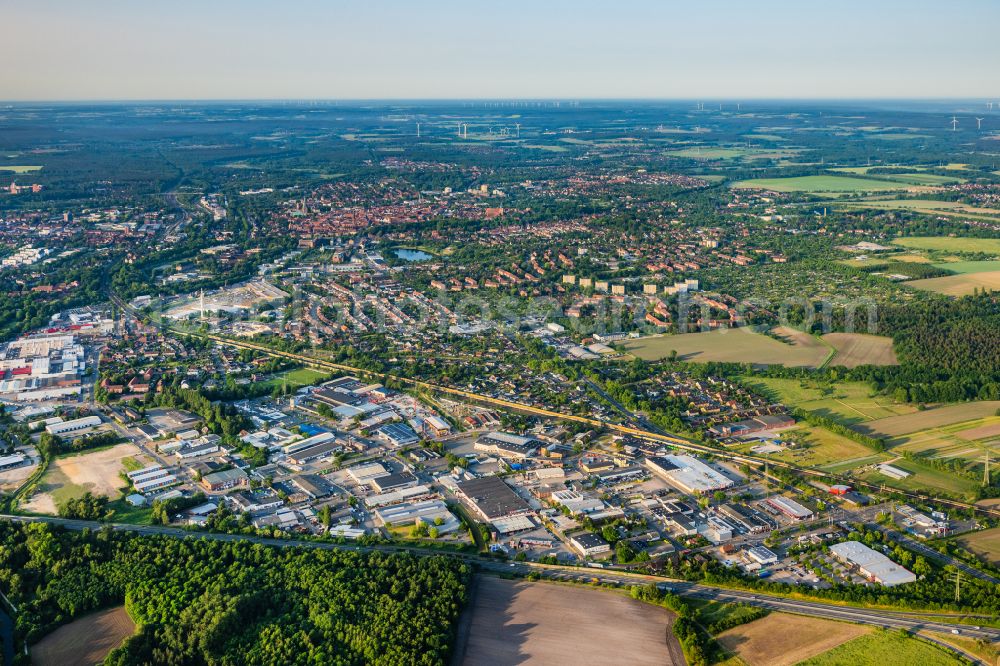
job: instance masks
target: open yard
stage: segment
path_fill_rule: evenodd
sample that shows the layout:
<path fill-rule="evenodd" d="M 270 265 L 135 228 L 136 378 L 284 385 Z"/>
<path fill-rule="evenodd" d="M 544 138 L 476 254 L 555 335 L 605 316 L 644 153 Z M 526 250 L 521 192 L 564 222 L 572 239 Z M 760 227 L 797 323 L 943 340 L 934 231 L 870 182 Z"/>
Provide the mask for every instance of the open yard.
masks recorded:
<path fill-rule="evenodd" d="M 959 544 L 994 565 L 1000 566 L 1000 528 L 992 528 L 992 529 L 980 531 L 960 536 L 955 539 Z"/>
<path fill-rule="evenodd" d="M 789 341 L 783 342 L 766 335 L 756 333 L 747 328 L 737 328 L 695 333 L 651 336 L 630 341 L 626 345 L 628 351 L 637 357 L 646 360 L 656 360 L 668 357 L 672 351 L 676 351 L 680 359 L 694 362 L 718 361 L 751 363 L 760 365 L 781 364 L 788 366 L 819 367 L 833 350 L 815 337 L 794 330 L 779 328 L 774 331 Z"/>
<path fill-rule="evenodd" d="M 873 456 L 873 451 L 852 440 L 822 428 L 810 426 L 801 426 L 781 432 L 781 440 L 794 441 L 795 445 L 778 452 L 769 454 L 768 458 L 789 462 L 802 467 L 816 467 L 824 469 L 835 466 L 841 471 L 866 464 L 885 456 Z M 751 449 L 760 442 L 752 442 L 739 447 L 740 453 L 752 453 Z"/>
<path fill-rule="evenodd" d="M 950 296 L 963 296 L 972 294 L 977 290 L 1000 290 L 1000 270 L 995 271 L 965 273 L 956 275 L 910 281 L 905 284 L 911 287 Z"/>
<path fill-rule="evenodd" d="M 31 663 L 37 666 L 90 666 L 103 661 L 107 654 L 135 632 L 136 626 L 123 607 L 119 607 L 93 613 L 60 627 L 44 638 L 31 648 Z"/>
<path fill-rule="evenodd" d="M 659 666 L 684 666 L 683 656 L 669 627 L 671 614 L 662 608 L 634 600 L 620 593 L 576 586 L 506 580 L 479 575 L 473 595 L 471 612 L 463 620 L 467 625 L 460 627 L 455 663 L 504 665 L 509 664 L 549 664 L 572 663 L 580 666 L 591 665 L 621 664 Z"/>
<path fill-rule="evenodd" d="M 779 453 L 771 454 L 771 458 L 792 463 L 800 466 L 815 467 L 822 467 L 833 464 L 840 466 L 851 461 L 856 461 L 856 467 L 868 461 L 873 454 L 872 450 L 848 438 L 819 427 L 806 426 L 787 431 L 781 434 L 795 440 L 798 444 Z"/>
<path fill-rule="evenodd" d="M 862 365 L 897 365 L 898 361 L 894 352 L 892 339 L 888 337 L 855 333 L 830 333 L 823 336 L 823 340 L 835 348 L 837 352 L 831 361 L 830 365 L 852 368 Z"/>
<path fill-rule="evenodd" d="M 821 654 L 868 633 L 870 630 L 863 626 L 782 613 L 772 613 L 762 619 L 725 631 L 717 637 L 720 644 L 728 651 L 736 654 L 749 666 L 790 666 Z"/>
<path fill-rule="evenodd" d="M 960 237 L 901 237 L 893 241 L 894 244 L 913 249 L 932 250 L 938 250 L 947 252 L 988 253 L 1000 255 L 1000 239 L 995 239 Z"/>
<path fill-rule="evenodd" d="M 916 187 L 910 184 L 858 177 L 830 175 L 817 175 L 781 178 L 766 178 L 741 181 L 735 183 L 731 186 L 738 189 L 762 189 L 780 192 L 795 192 L 822 193 L 826 192 L 841 193 L 874 192 L 912 189 Z"/>
<path fill-rule="evenodd" d="M 12 172 L 16 174 L 21 174 L 39 171 L 43 168 L 42 166 L 30 165 L 0 165 L 0 171 L 5 172 Z"/>
<path fill-rule="evenodd" d="M 96 495 L 102 495 L 114 499 L 120 494 L 120 489 L 126 485 L 118 474 L 125 468 L 122 458 L 139 456 L 140 450 L 135 445 L 125 443 L 104 449 L 58 458 L 52 463 L 42 479 L 38 489 L 21 508 L 28 512 L 46 514 L 56 514 L 59 506 L 68 500 L 82 496 L 88 491 Z"/>
<path fill-rule="evenodd" d="M 920 640 L 906 636 L 899 632 L 892 632 L 885 630 L 878 630 L 844 643 L 833 649 L 801 662 L 799 666 L 837 666 L 849 664 L 853 666 L 887 666 L 891 664 L 910 664 L 924 666 L 957 666 L 964 663 L 943 649 Z"/>

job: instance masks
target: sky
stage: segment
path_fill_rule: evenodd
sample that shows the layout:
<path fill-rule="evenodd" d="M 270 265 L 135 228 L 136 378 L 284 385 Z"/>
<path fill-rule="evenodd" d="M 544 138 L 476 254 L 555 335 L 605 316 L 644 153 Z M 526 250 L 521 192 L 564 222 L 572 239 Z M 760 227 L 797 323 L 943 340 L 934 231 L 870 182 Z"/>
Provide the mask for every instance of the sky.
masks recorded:
<path fill-rule="evenodd" d="M 1000 3 L 995 0 L 843 0 L 820 2 L 813 0 L 502 0 L 498 2 L 407 0 L 3 0 L 0 15 L 0 100 L 376 99 L 797 98 L 1000 98 L 1000 38 Z"/>

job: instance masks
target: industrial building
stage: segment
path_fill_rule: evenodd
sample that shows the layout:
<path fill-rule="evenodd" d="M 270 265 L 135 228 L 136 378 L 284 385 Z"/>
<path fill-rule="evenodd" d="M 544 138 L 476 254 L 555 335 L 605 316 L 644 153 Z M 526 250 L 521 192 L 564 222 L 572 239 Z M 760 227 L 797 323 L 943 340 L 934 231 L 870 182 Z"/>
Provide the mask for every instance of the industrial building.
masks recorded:
<path fill-rule="evenodd" d="M 503 432 L 491 432 L 481 436 L 474 444 L 474 449 L 483 452 L 509 459 L 523 460 L 530 456 L 535 455 L 541 442 L 537 439 Z"/>
<path fill-rule="evenodd" d="M 15 453 L 15 454 L 4 456 L 0 456 L 0 470 L 17 467 L 23 464 L 27 459 L 25 455 L 20 453 Z"/>
<path fill-rule="evenodd" d="M 772 509 L 794 520 L 805 520 L 813 517 L 813 512 L 809 509 L 792 499 L 780 495 L 776 495 L 765 499 L 763 503 Z"/>
<path fill-rule="evenodd" d="M 347 473 L 354 481 L 360 484 L 364 484 L 380 476 L 385 476 L 391 473 L 381 463 L 375 462 L 370 463 L 348 468 Z"/>
<path fill-rule="evenodd" d="M 325 497 L 331 494 L 331 491 L 320 477 L 311 475 L 301 475 L 291 479 L 291 483 L 300 491 L 312 499 L 317 499 Z"/>
<path fill-rule="evenodd" d="M 288 460 L 294 464 L 302 465 L 343 450 L 343 446 L 332 433 L 324 432 L 284 448 L 288 456 Z"/>
<path fill-rule="evenodd" d="M 402 423 L 390 423 L 379 428 L 375 433 L 377 437 L 397 448 L 414 444 L 420 441 L 419 437 L 411 427 Z"/>
<path fill-rule="evenodd" d="M 830 546 L 829 550 L 836 557 L 851 566 L 856 567 L 861 574 L 870 580 L 888 587 L 916 581 L 916 575 L 894 562 L 884 555 L 857 541 L 846 541 Z"/>
<path fill-rule="evenodd" d="M 314 435 L 302 440 L 288 444 L 284 448 L 284 452 L 290 455 L 302 450 L 307 449 L 314 446 L 332 441 L 336 438 L 334 434 L 326 431 L 321 431 Z"/>
<path fill-rule="evenodd" d="M 435 526 L 440 534 L 449 533 L 460 528 L 461 524 L 449 510 L 443 501 L 435 499 L 415 502 L 403 503 L 376 509 L 374 513 L 377 520 L 386 526 L 400 526 L 411 525 L 418 521 Z"/>
<path fill-rule="evenodd" d="M 100 416 L 92 415 L 67 421 L 62 421 L 58 423 L 52 423 L 46 426 L 45 431 L 52 435 L 57 436 L 100 426 L 102 422 Z"/>
<path fill-rule="evenodd" d="M 696 494 L 701 495 L 728 488 L 734 485 L 733 481 L 692 456 L 686 455 L 647 456 L 645 463 L 649 469 L 679 489 L 689 494 Z"/>
<path fill-rule="evenodd" d="M 127 476 L 135 489 L 137 493 L 145 494 L 180 483 L 177 477 L 168 470 L 159 465 L 154 465 L 146 468 L 129 472 Z"/>
<path fill-rule="evenodd" d="M 387 506 L 419 497 L 433 495 L 433 491 L 426 485 L 421 484 L 413 486 L 405 487 L 394 491 L 372 495 L 365 498 L 365 505 L 370 508 L 375 508 L 383 506 Z"/>
<path fill-rule="evenodd" d="M 368 483 L 376 492 L 383 493 L 389 492 L 403 488 L 412 486 L 417 484 L 417 480 L 415 476 L 408 472 L 395 473 L 379 476 L 371 479 Z"/>
<path fill-rule="evenodd" d="M 531 512 L 530 506 L 520 497 L 502 480 L 494 476 L 485 476 L 460 483 L 456 486 L 458 494 L 466 499 L 481 517 L 488 521 L 513 515 L 524 514 Z"/>
<path fill-rule="evenodd" d="M 178 459 L 190 459 L 204 456 L 219 452 L 220 448 L 217 442 L 210 442 L 202 441 L 200 438 L 194 442 L 184 444 L 174 452 Z"/>
<path fill-rule="evenodd" d="M 763 546 L 758 545 L 750 548 L 745 551 L 748 559 L 760 565 L 764 566 L 777 563 L 779 558 L 773 551 Z"/>
<path fill-rule="evenodd" d="M 900 480 L 904 479 L 911 475 L 911 473 L 897 467 L 884 463 L 877 465 L 877 467 L 880 473 L 893 479 Z"/>
<path fill-rule="evenodd" d="M 757 534 L 769 531 L 777 526 L 763 520 L 763 516 L 759 516 L 749 510 L 733 504 L 726 504 L 718 507 L 718 512 L 728 520 L 752 534 Z"/>
<path fill-rule="evenodd" d="M 586 557 L 609 553 L 611 549 L 610 545 L 599 535 L 594 533 L 586 532 L 572 537 L 570 541 L 571 545 L 582 555 Z"/>
<path fill-rule="evenodd" d="M 247 475 L 241 470 L 235 469 L 231 469 L 204 475 L 201 480 L 201 485 L 206 489 L 213 492 L 217 492 L 231 488 L 246 485 L 248 481 Z"/>

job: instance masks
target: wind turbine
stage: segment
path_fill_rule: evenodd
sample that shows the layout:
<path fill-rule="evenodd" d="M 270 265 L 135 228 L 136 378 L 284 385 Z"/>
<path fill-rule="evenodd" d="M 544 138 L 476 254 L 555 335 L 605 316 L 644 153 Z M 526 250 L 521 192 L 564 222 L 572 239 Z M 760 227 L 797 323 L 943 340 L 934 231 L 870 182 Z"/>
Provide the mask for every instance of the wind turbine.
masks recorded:
<path fill-rule="evenodd" d="M 516 133 L 516 137 L 519 138 L 519 135 L 520 123 L 515 123 Z"/>
<path fill-rule="evenodd" d="M 416 124 L 416 134 L 417 138 L 420 138 L 420 124 L 418 121 Z"/>
<path fill-rule="evenodd" d="M 952 120 L 951 121 L 953 131 L 956 131 L 958 122 L 957 118 L 953 116 Z"/>
<path fill-rule="evenodd" d="M 975 118 L 977 122 L 977 130 L 981 130 L 981 124 L 983 119 L 984 121 L 984 118 L 977 118 L 979 117 Z"/>
<path fill-rule="evenodd" d="M 991 101 L 992 102 L 987 102 L 987 106 L 989 111 L 992 111 L 994 103 Z"/>

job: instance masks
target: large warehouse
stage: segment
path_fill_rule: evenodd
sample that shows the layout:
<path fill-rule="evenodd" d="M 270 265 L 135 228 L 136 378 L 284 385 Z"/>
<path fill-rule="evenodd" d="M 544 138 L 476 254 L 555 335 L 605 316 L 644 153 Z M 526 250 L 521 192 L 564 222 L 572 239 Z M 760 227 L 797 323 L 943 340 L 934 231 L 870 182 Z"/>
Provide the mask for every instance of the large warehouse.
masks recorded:
<path fill-rule="evenodd" d="M 493 476 L 485 476 L 457 484 L 458 493 L 468 501 L 484 520 L 490 521 L 508 516 L 530 512 L 530 506 L 520 497 L 500 478 Z"/>
<path fill-rule="evenodd" d="M 733 481 L 692 456 L 686 455 L 666 455 L 646 457 L 645 464 L 649 469 L 679 489 L 690 494 L 705 494 L 726 489 L 734 485 Z"/>
<path fill-rule="evenodd" d="M 871 580 L 886 586 L 892 586 L 916 581 L 916 575 L 894 562 L 884 555 L 857 541 L 847 541 L 830 546 L 830 552 L 840 560 L 857 567 L 859 572 Z"/>

